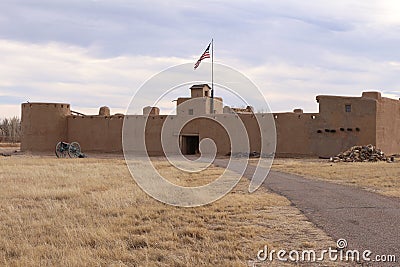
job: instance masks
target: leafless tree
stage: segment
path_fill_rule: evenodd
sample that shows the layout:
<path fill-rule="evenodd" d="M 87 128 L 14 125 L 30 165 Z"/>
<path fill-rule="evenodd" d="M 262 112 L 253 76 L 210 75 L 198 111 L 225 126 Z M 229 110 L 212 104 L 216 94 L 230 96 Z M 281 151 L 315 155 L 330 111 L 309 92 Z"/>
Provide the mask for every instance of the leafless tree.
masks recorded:
<path fill-rule="evenodd" d="M 0 141 L 7 142 L 11 142 L 13 143 L 20 142 L 21 138 L 21 126 L 20 119 L 17 117 L 14 117 L 10 118 L 6 118 L 0 121 Z"/>

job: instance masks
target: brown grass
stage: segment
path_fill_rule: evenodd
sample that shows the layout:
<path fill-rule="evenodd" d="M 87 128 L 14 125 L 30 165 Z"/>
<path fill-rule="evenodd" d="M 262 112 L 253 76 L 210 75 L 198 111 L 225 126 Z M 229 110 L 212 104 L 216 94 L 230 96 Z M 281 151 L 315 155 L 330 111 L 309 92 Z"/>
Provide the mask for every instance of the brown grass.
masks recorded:
<path fill-rule="evenodd" d="M 304 216 L 283 197 L 268 192 L 262 188 L 252 194 L 247 193 L 248 183 L 244 178 L 233 191 L 221 200 L 205 206 L 196 208 L 182 208 L 165 205 L 151 198 L 141 191 L 130 176 L 123 159 L 61 159 L 30 157 L 9 157 L 0 159 L 0 266 L 27 266 L 37 265 L 66 266 L 199 266 L 247 266 L 250 259 L 255 259 L 257 251 L 267 244 L 270 248 L 299 249 L 303 248 L 324 249 L 335 244 L 326 234 L 307 221 Z M 222 171 L 214 167 L 206 171 L 203 175 L 208 176 Z M 201 179 L 201 175 L 184 180 L 189 183 L 195 182 L 190 179 Z M 162 168 L 167 169 L 164 162 L 155 162 Z M 177 170 L 171 167 L 169 171 L 172 176 Z M 278 262 L 271 266 L 283 266 Z"/>
<path fill-rule="evenodd" d="M 326 160 L 296 159 L 275 159 L 272 169 L 285 172 L 297 174 L 315 179 L 326 180 L 341 184 L 357 186 L 367 190 L 389 196 L 400 197 L 400 161 L 398 160 L 393 163 L 380 162 L 372 163 L 331 163 Z"/>
<path fill-rule="evenodd" d="M 160 158 L 152 158 L 152 162 L 156 167 L 158 171 L 164 178 L 173 183 L 177 185 L 191 187 L 206 185 L 214 180 L 218 177 L 224 173 L 224 169 L 211 166 L 207 169 L 206 173 L 202 172 L 185 172 L 171 166 L 169 162 Z"/>

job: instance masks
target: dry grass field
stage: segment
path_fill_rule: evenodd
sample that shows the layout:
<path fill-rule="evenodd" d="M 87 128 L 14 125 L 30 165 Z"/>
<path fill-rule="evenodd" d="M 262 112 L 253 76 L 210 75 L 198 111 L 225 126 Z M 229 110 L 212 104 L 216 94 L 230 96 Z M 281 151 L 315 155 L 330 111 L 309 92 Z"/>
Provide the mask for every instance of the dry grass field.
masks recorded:
<path fill-rule="evenodd" d="M 248 182 L 244 178 L 233 191 L 218 201 L 202 207 L 192 208 L 183 208 L 168 206 L 153 199 L 140 190 L 131 177 L 123 159 L 61 159 L 32 156 L 0 157 L 0 266 L 199 266 L 247 266 L 251 260 L 256 258 L 256 253 L 266 245 L 276 249 L 326 249 L 335 244 L 327 235 L 312 224 L 285 198 L 269 192 L 262 188 L 252 194 L 247 193 Z M 182 176 L 175 168 L 166 166 L 165 162 L 159 161 L 154 164 L 173 177 L 179 177 L 179 182 L 188 185 L 198 183 L 198 179 L 218 174 L 223 170 L 211 167 L 201 175 Z M 271 266 L 283 266 L 282 262 L 274 262 Z"/>
<path fill-rule="evenodd" d="M 310 159 L 275 159 L 272 168 L 274 170 L 297 174 L 315 179 L 327 180 L 332 182 L 360 187 L 367 190 L 389 196 L 400 197 L 400 162 L 398 158 L 394 163 L 379 162 L 371 163 L 331 163 L 326 160 Z"/>

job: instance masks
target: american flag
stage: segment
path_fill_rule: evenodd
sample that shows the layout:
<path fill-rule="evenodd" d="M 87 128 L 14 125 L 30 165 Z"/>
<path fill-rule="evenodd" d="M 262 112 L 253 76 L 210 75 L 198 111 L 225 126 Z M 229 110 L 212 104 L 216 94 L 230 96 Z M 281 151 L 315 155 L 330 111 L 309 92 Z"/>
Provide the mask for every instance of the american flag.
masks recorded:
<path fill-rule="evenodd" d="M 195 70 L 200 64 L 202 60 L 206 58 L 210 58 L 210 54 L 209 51 L 211 43 L 210 43 L 204 52 L 195 64 L 194 67 Z"/>

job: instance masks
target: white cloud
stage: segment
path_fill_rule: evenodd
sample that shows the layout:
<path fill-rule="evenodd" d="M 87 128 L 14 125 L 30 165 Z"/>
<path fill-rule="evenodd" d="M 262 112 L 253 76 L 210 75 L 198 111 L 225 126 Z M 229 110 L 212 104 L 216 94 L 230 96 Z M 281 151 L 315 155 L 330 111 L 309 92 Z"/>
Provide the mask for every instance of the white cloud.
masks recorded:
<path fill-rule="evenodd" d="M 360 95 L 363 90 L 381 90 L 385 92 L 399 92 L 398 77 L 400 57 L 398 50 L 400 46 L 400 4 L 395 0 L 377 1 L 373 0 L 303 1 L 288 0 L 278 1 L 223 1 L 219 2 L 145 1 L 56 1 L 42 0 L 33 2 L 25 0 L 13 1 L 5 0 L 0 3 L 0 36 L 4 38 L 0 42 L 0 112 L 9 114 L 22 101 L 58 101 L 71 103 L 72 107 L 87 112 L 94 112 L 98 106 L 108 105 L 119 112 L 125 108 L 136 89 L 151 76 L 172 65 L 195 61 L 211 37 L 215 37 L 216 61 L 232 66 L 251 78 L 262 90 L 274 111 L 286 111 L 301 106 L 307 111 L 316 111 L 315 94 L 337 94 Z M 6 105 L 13 105 L 13 109 L 5 109 Z"/>
<path fill-rule="evenodd" d="M 111 105 L 117 108 L 119 112 L 127 106 L 130 98 L 143 82 L 159 71 L 169 66 L 184 62 L 181 58 L 156 58 L 145 56 L 122 56 L 111 58 L 96 58 L 90 55 L 90 50 L 63 44 L 53 43 L 45 45 L 28 44 L 3 40 L 0 40 L 0 59 L 2 63 L 0 69 L 3 78 L 0 82 L 0 95 L 4 101 L 8 95 L 14 102 L 15 96 L 30 102 L 41 101 L 67 102 L 85 109 L 105 105 Z M 0 103 L 4 105 L 10 103 Z"/>
<path fill-rule="evenodd" d="M 254 68 L 250 67 L 242 70 L 246 74 L 259 86 L 268 101 L 273 111 L 290 111 L 295 107 L 299 107 L 309 112 L 315 112 L 319 109 L 315 100 L 315 96 L 324 94 L 333 95 L 347 95 L 360 96 L 362 91 L 372 90 L 381 91 L 394 90 L 399 89 L 398 80 L 398 65 L 393 62 L 381 62 L 362 57 L 337 55 L 333 54 L 325 54 L 319 61 L 306 63 L 301 65 L 282 62 L 283 63 L 266 63 L 260 66 Z M 385 96 L 392 96 L 388 94 Z"/>
<path fill-rule="evenodd" d="M 20 105 L 6 105 L 0 104 L 0 119 L 9 118 L 16 116 L 20 117 L 20 113 L 21 113 L 20 109 Z"/>
<path fill-rule="evenodd" d="M 135 91 L 148 79 L 160 71 L 175 64 L 192 62 L 183 58 L 138 56 L 121 56 L 110 58 L 100 58 L 93 56 L 89 48 L 84 48 L 58 43 L 50 43 L 46 45 L 28 44 L 14 41 L 0 40 L 0 70 L 3 78 L 0 82 L 0 111 L 2 116 L 19 115 L 19 104 L 26 101 L 65 102 L 72 104 L 72 108 L 78 111 L 97 114 L 97 107 L 105 105 L 111 106 L 113 113 L 123 113 Z M 320 54 L 317 61 L 306 62 L 302 64 L 287 62 L 268 62 L 255 66 L 236 58 L 226 58 L 226 61 L 253 80 L 259 87 L 267 99 L 273 111 L 289 111 L 296 107 L 300 107 L 308 111 L 317 112 L 315 96 L 319 94 L 329 94 L 360 95 L 362 90 L 371 90 L 394 91 L 398 90 L 397 77 L 399 66 L 398 61 L 377 61 L 363 57 L 351 56 L 325 52 Z"/>

